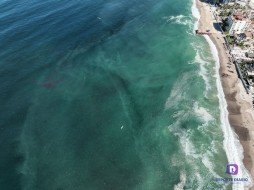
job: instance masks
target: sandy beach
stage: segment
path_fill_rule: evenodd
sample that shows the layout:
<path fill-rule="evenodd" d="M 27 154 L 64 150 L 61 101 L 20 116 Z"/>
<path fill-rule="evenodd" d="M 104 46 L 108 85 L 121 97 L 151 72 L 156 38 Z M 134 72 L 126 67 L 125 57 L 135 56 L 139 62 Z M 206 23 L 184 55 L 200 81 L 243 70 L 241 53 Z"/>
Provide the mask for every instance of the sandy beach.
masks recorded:
<path fill-rule="evenodd" d="M 220 73 L 222 85 L 225 96 L 228 106 L 227 108 L 229 113 L 229 121 L 231 126 L 237 135 L 241 144 L 242 144 L 243 148 L 244 157 L 243 162 L 246 168 L 254 180 L 254 116 L 254 112 L 251 104 L 252 100 L 251 95 L 247 94 L 242 84 L 240 79 L 238 79 L 237 73 L 234 65 L 229 59 L 230 55 L 228 51 L 225 47 L 225 42 L 223 38 L 223 34 L 219 31 L 215 29 L 214 24 L 216 21 L 214 18 L 213 13 L 209 5 L 205 3 L 200 2 L 200 0 L 196 0 L 197 7 L 200 13 L 201 18 L 199 22 L 199 31 L 203 31 L 210 30 L 211 34 L 209 36 L 215 45 L 217 49 L 219 54 L 220 66 Z M 253 185 L 250 189 L 254 189 Z"/>

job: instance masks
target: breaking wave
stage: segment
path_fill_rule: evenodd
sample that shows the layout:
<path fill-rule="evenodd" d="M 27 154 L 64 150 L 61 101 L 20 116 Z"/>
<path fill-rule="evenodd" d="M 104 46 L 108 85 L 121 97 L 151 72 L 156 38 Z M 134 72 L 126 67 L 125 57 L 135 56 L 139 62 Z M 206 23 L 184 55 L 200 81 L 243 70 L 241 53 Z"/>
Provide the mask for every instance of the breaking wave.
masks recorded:
<path fill-rule="evenodd" d="M 164 17 L 165 20 L 170 23 L 173 23 L 181 25 L 185 25 L 191 27 L 193 24 L 192 20 L 190 16 L 178 15 L 176 16 L 170 16 Z"/>
<path fill-rule="evenodd" d="M 198 102 L 195 102 L 194 105 L 194 111 L 197 116 L 201 118 L 204 123 L 204 126 L 207 126 L 209 122 L 213 120 L 213 118 L 208 111 L 208 110 L 203 107 L 199 106 Z"/>

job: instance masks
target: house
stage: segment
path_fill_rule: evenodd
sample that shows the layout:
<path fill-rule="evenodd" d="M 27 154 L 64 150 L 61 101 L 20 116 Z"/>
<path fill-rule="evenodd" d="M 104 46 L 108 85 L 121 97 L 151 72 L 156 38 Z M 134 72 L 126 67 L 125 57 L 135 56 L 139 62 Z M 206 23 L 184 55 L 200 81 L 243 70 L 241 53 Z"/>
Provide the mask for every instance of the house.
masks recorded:
<path fill-rule="evenodd" d="M 246 31 L 248 32 L 243 33 L 246 35 L 246 39 L 253 39 L 253 37 L 254 37 L 252 32 Z"/>
<path fill-rule="evenodd" d="M 222 4 L 229 4 L 234 5 L 235 1 L 236 0 L 219 0 L 219 3 Z"/>
<path fill-rule="evenodd" d="M 249 5 L 250 8 L 253 9 L 254 9 L 254 0 L 250 0 Z"/>
<path fill-rule="evenodd" d="M 240 33 L 238 36 L 240 40 L 243 40 L 247 38 L 247 35 L 244 33 Z"/>
<path fill-rule="evenodd" d="M 247 52 L 246 55 L 246 57 L 251 58 L 253 59 L 254 57 L 254 53 Z"/>
<path fill-rule="evenodd" d="M 245 6 L 247 5 L 248 1 L 249 0 L 236 0 L 235 3 L 244 7 Z"/>
<path fill-rule="evenodd" d="M 227 22 L 229 27 L 228 31 L 229 29 L 229 34 L 237 34 L 244 33 L 248 27 L 251 23 L 249 20 L 244 17 L 243 13 L 239 12 L 235 13 L 234 14 L 229 16 L 227 20 Z"/>
<path fill-rule="evenodd" d="M 220 3 L 224 4 L 222 3 L 227 3 L 231 0 L 220 0 Z"/>

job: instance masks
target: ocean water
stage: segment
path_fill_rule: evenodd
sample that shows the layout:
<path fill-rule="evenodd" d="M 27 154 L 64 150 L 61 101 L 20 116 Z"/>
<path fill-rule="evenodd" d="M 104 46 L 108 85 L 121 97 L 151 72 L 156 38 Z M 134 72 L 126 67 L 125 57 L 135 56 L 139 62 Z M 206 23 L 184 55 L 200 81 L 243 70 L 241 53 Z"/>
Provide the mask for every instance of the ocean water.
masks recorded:
<path fill-rule="evenodd" d="M 225 145 L 225 134 L 221 113 L 215 61 L 205 38 L 194 35 L 197 20 L 193 15 L 195 11 L 192 0 L 160 0 L 156 1 L 146 0 L 133 1 L 113 0 L 103 1 L 99 0 L 69 1 L 65 0 L 43 1 L 8 0 L 0 2 L 0 114 L 0 146 L 1 150 L 0 163 L 0 189 L 9 190 L 89 190 L 114 189 L 118 190 L 193 189 L 231 189 L 233 184 L 215 182 L 216 177 L 228 177 L 224 170 L 228 162 Z"/>

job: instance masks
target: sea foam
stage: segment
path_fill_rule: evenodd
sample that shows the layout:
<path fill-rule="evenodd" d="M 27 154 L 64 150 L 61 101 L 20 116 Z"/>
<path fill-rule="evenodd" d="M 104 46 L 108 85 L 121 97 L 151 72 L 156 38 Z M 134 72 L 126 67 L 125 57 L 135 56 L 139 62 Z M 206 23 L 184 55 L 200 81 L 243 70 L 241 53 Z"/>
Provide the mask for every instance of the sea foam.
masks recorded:
<path fill-rule="evenodd" d="M 204 126 L 207 126 L 209 122 L 213 120 L 213 118 L 209 112 L 208 111 L 208 110 L 203 107 L 199 106 L 199 105 L 196 101 L 194 104 L 194 111 L 197 116 L 201 118 L 204 122 Z"/>
<path fill-rule="evenodd" d="M 199 52 L 199 48 L 195 46 L 197 45 L 196 44 L 192 44 L 193 48 L 197 51 L 194 62 L 199 63 L 200 65 L 200 73 L 199 73 L 201 77 L 202 77 L 205 82 L 206 89 L 205 94 L 206 97 L 208 92 L 208 91 L 210 88 L 209 80 L 207 76 L 207 71 L 205 67 L 205 65 L 208 63 L 202 59 Z M 199 25 L 199 21 L 201 16 L 198 9 L 196 5 L 196 1 L 194 0 L 193 0 L 192 7 L 191 6 L 192 16 L 197 20 L 195 20 L 193 33 L 195 33 L 195 30 L 197 30 Z"/>
<path fill-rule="evenodd" d="M 183 171 L 181 171 L 180 174 L 180 182 L 176 185 L 174 186 L 174 190 L 183 190 L 184 188 L 184 186 L 186 182 L 186 173 Z"/>
<path fill-rule="evenodd" d="M 196 181 L 198 185 L 197 189 L 203 189 L 208 182 L 209 184 L 212 176 L 213 178 L 220 177 L 214 170 L 215 168 L 215 163 L 211 162 L 211 160 L 214 160 L 213 153 L 216 152 L 212 149 L 214 148 L 212 145 L 211 149 L 199 149 L 195 143 L 194 145 L 193 138 L 194 133 L 192 129 L 188 129 L 186 130 L 179 127 L 187 120 L 188 120 L 193 113 L 188 112 L 184 111 L 174 112 L 173 116 L 176 121 L 168 127 L 169 131 L 173 134 L 178 137 L 180 147 L 181 155 L 184 155 L 185 162 L 191 167 L 192 176 L 188 178 L 188 182 L 194 180 Z M 194 103 L 195 110 L 194 114 L 201 117 L 208 122 L 213 119 L 212 117 L 205 108 L 198 106 L 198 103 Z M 183 167 L 183 161 L 179 162 L 179 159 L 175 158 L 171 161 L 176 166 Z M 199 171 L 204 169 L 209 172 L 207 172 L 208 177 L 206 178 L 200 175 L 200 172 L 192 172 L 195 171 Z M 175 189 L 183 189 L 185 183 L 182 183 L 182 179 L 179 183 L 174 186 Z M 215 144 L 213 140 L 211 144 Z M 201 163 L 203 164 L 196 164 Z"/>
<path fill-rule="evenodd" d="M 192 14 L 195 19 L 197 19 L 197 20 L 194 25 L 194 30 L 198 29 L 199 22 L 200 18 L 201 17 L 198 9 L 197 8 L 196 4 L 196 0 L 193 0 L 193 3 L 191 8 Z"/>
<path fill-rule="evenodd" d="M 204 96 L 205 95 L 206 98 L 207 96 L 207 94 L 210 88 L 211 88 L 210 83 L 208 76 L 208 72 L 205 66 L 208 64 L 206 61 L 201 58 L 199 51 L 200 50 L 196 48 L 197 53 L 196 54 L 194 61 L 194 63 L 196 63 L 200 64 L 200 69 L 199 74 L 203 79 L 205 83 L 205 88 L 206 88 L 205 92 Z M 194 45 L 193 46 L 194 48 Z"/>
<path fill-rule="evenodd" d="M 176 16 L 172 16 L 164 17 L 164 20 L 165 18 L 167 22 L 171 22 L 176 24 L 183 25 L 191 26 L 192 24 L 192 22 L 190 16 L 178 15 Z"/>
<path fill-rule="evenodd" d="M 172 89 L 170 95 L 167 99 L 165 104 L 164 107 L 165 110 L 168 110 L 169 108 L 178 107 L 182 100 L 185 96 L 185 94 L 186 92 L 182 90 L 184 89 L 188 89 L 188 82 L 191 78 L 191 75 L 188 73 L 183 73 L 177 80 Z"/>

